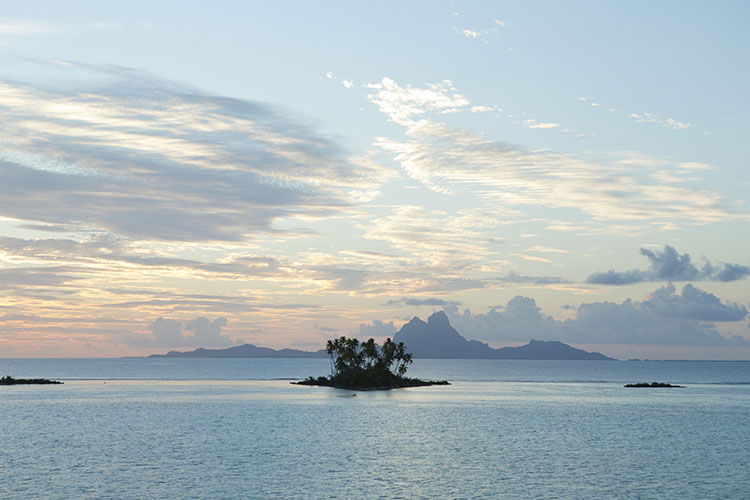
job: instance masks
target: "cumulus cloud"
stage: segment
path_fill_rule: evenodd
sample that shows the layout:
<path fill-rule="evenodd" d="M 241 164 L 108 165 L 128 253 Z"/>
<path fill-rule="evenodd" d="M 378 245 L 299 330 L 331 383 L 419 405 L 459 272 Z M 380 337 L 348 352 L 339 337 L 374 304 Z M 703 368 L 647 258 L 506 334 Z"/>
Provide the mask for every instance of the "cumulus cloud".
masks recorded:
<path fill-rule="evenodd" d="M 82 230 L 99 230 L 138 239 L 173 241 L 242 241 L 258 234 L 276 231 L 278 220 L 299 215 L 322 216 L 350 213 L 354 205 L 377 195 L 378 186 L 389 176 L 388 170 L 364 160 L 352 159 L 336 144 L 282 110 L 265 104 L 213 95 L 128 68 L 70 64 L 64 67 L 50 65 L 44 68 L 60 77 L 54 84 L 6 79 L 0 82 L 0 106 L 3 110 L 3 133 L 0 142 L 0 214 L 27 223 L 70 226 Z"/>
<path fill-rule="evenodd" d="M 228 336 L 221 334 L 221 330 L 227 323 L 226 318 L 218 318 L 211 320 L 205 317 L 199 317 L 188 321 L 172 319 L 158 318 L 150 325 L 151 335 L 126 338 L 126 343 L 131 346 L 138 347 L 193 347 L 216 348 L 227 347 L 237 343 Z"/>
<path fill-rule="evenodd" d="M 750 276 L 750 267 L 738 264 L 724 263 L 716 265 L 706 260 L 700 268 L 693 263 L 691 257 L 688 253 L 680 254 L 670 245 L 666 245 L 661 252 L 643 248 L 639 252 L 650 260 L 650 266 L 648 270 L 610 271 L 594 273 L 587 278 L 587 282 L 591 284 L 622 285 L 644 282 L 665 281 L 717 281 L 724 282 L 735 281 Z"/>
<path fill-rule="evenodd" d="M 567 310 L 575 310 L 575 317 L 562 321 L 544 314 L 533 298 L 517 296 L 509 301 L 505 306 L 492 308 L 488 313 L 474 313 L 468 309 L 460 313 L 456 310 L 446 309 L 453 326 L 467 338 L 482 340 L 513 341 L 526 341 L 530 339 L 609 344 L 690 345 L 702 346 L 717 345 L 748 345 L 750 341 L 740 336 L 722 336 L 715 327 L 714 322 L 740 322 L 749 315 L 745 306 L 722 301 L 716 296 L 688 284 L 678 294 L 673 284 L 658 289 L 641 301 L 626 300 L 621 303 L 609 302 L 584 303 L 576 308 L 568 306 Z"/>
<path fill-rule="evenodd" d="M 359 325 L 359 330 L 356 336 L 361 339 L 364 339 L 376 337 L 392 337 L 396 332 L 396 327 L 392 321 L 385 323 L 380 320 L 375 320 L 370 323 Z"/>

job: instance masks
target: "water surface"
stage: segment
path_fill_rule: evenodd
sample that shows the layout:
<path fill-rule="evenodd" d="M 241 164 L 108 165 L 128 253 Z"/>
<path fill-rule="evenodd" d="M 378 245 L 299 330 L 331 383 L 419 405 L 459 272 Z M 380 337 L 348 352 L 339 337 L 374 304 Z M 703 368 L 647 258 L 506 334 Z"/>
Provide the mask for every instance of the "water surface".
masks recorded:
<path fill-rule="evenodd" d="M 327 373 L 328 360 L 210 360 L 127 359 L 123 360 L 0 360 L 0 371 L 19 377 L 63 378 L 63 386 L 13 386 L 0 388 L 0 407 L 5 425 L 0 426 L 0 490 L 7 499 L 268 498 L 556 498 L 565 499 L 638 498 L 673 499 L 747 498 L 750 494 L 748 437 L 750 433 L 750 363 L 652 362 L 598 362 L 417 360 L 410 375 L 451 380 L 453 385 L 358 393 L 330 388 L 294 386 L 286 379 Z M 655 380 L 686 384 L 686 389 L 624 389 L 622 383 Z"/>

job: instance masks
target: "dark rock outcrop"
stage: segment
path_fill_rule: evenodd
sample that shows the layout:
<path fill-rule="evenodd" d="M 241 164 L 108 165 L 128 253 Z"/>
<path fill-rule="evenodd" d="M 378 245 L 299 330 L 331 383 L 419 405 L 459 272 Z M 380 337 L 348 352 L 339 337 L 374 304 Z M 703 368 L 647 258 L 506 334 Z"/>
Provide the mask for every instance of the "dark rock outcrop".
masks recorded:
<path fill-rule="evenodd" d="M 64 382 L 40 378 L 42 379 L 16 379 L 10 376 L 5 376 L 0 379 L 0 385 L 36 385 L 61 384 Z"/>
<path fill-rule="evenodd" d="M 674 385 L 667 383 L 655 382 L 650 383 L 641 383 L 627 384 L 623 387 L 628 388 L 683 388 L 683 386 L 678 385 Z"/>

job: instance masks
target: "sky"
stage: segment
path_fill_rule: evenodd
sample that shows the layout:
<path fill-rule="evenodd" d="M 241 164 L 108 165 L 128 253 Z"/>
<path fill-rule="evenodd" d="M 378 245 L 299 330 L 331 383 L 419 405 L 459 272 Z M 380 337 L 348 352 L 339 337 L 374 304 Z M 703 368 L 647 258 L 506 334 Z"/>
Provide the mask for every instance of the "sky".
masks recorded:
<path fill-rule="evenodd" d="M 458 332 L 496 347 L 555 339 L 622 359 L 750 359 L 750 174 L 745 130 L 750 119 L 750 37 L 745 24 L 750 8 L 745 2 L 325 2 L 157 2 L 1 2 L 0 31 L 0 357 L 115 357 L 242 344 L 315 350 L 337 335 L 384 339 L 413 317 L 445 310 Z"/>

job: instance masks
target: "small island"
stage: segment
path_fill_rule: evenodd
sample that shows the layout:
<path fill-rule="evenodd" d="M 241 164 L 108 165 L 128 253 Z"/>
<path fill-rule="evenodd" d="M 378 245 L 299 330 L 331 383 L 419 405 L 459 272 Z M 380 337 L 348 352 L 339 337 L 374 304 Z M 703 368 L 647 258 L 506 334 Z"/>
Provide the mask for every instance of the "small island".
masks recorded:
<path fill-rule="evenodd" d="M 411 353 L 406 353 L 403 342 L 395 343 L 388 337 L 381 347 L 372 338 L 362 343 L 358 339 L 343 337 L 327 341 L 326 350 L 331 359 L 331 376 L 312 377 L 291 384 L 324 386 L 354 390 L 387 390 L 396 388 L 438 385 L 449 385 L 448 381 L 426 381 L 405 377 L 408 365 L 412 363 Z"/>
<path fill-rule="evenodd" d="M 57 384 L 61 384 L 64 382 L 46 379 L 16 379 L 11 376 L 5 376 L 0 379 L 0 385 L 38 385 Z"/>
<path fill-rule="evenodd" d="M 628 388 L 683 388 L 683 386 L 678 385 L 674 385 L 667 383 L 663 383 L 654 381 L 650 383 L 641 383 L 627 384 L 623 387 Z"/>

